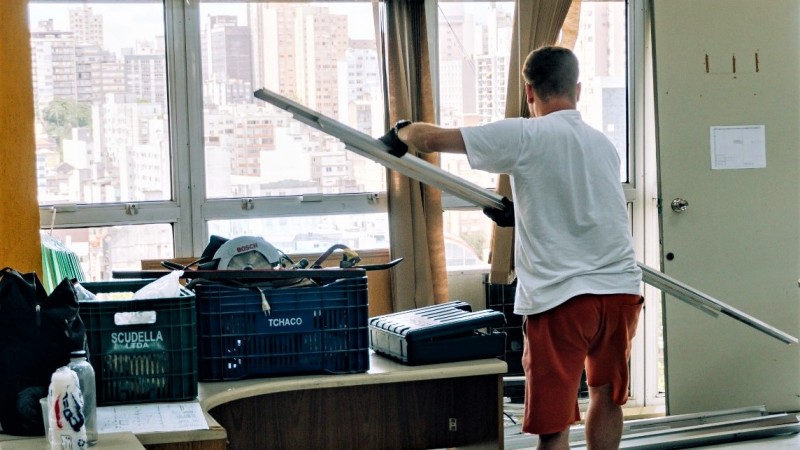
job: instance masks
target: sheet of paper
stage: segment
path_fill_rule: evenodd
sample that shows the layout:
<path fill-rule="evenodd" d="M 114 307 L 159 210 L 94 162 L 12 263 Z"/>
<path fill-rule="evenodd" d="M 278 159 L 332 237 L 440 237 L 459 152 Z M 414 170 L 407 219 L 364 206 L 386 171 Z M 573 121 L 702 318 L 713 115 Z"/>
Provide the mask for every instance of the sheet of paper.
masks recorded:
<path fill-rule="evenodd" d="M 100 433 L 127 431 L 138 433 L 172 431 L 183 431 L 205 429 L 209 428 L 201 407 L 198 402 L 183 402 L 179 403 L 155 403 L 97 407 L 97 426 Z"/>
<path fill-rule="evenodd" d="M 749 126 L 710 126 L 711 144 L 711 165 L 713 170 L 759 168 L 766 168 L 765 131 L 765 125 L 753 125 Z"/>

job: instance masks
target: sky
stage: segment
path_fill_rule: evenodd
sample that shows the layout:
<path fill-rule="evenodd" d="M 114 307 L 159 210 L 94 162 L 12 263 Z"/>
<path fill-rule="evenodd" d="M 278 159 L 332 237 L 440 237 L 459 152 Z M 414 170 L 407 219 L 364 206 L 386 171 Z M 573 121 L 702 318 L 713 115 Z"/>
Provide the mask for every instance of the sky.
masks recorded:
<path fill-rule="evenodd" d="M 66 30 L 68 26 L 68 10 L 88 4 L 94 14 L 103 14 L 105 39 L 107 48 L 114 50 L 133 46 L 137 38 L 163 35 L 163 5 L 159 0 L 150 2 L 139 0 L 135 3 L 95 4 L 78 1 L 71 3 L 41 3 L 31 0 L 29 7 L 30 24 L 34 25 L 39 21 L 53 18 L 57 29 Z M 350 37 L 356 39 L 373 38 L 372 4 L 368 1 L 360 5 L 352 2 L 342 3 L 320 3 L 335 13 L 347 13 L 349 17 L 349 28 Z M 240 24 L 245 24 L 246 8 L 245 3 L 216 3 L 212 1 L 204 2 L 199 3 L 201 17 L 218 14 L 234 14 L 240 17 Z M 447 13 L 460 6 L 468 11 L 472 8 L 479 8 L 480 5 L 467 3 L 460 5 L 442 3 L 441 10 Z M 509 2 L 508 9 L 513 11 L 513 2 Z"/>
<path fill-rule="evenodd" d="M 120 4 L 110 5 L 94 4 L 90 5 L 93 14 L 102 14 L 104 23 L 104 36 L 106 47 L 111 50 L 116 50 L 133 47 L 137 40 L 147 39 L 164 34 L 163 17 L 163 7 L 160 2 L 148 3 L 141 2 L 136 4 Z M 84 4 L 78 2 L 70 4 L 60 3 L 54 4 L 36 3 L 32 0 L 29 5 L 29 22 L 32 29 L 40 21 L 53 18 L 55 30 L 68 30 L 68 23 L 69 11 Z"/>
<path fill-rule="evenodd" d="M 84 2 L 66 3 L 44 3 L 31 0 L 29 7 L 29 23 L 32 30 L 39 21 L 53 19 L 56 30 L 68 30 L 69 10 L 88 4 L 94 14 L 102 14 L 104 23 L 104 37 L 107 48 L 112 50 L 133 47 L 137 39 L 149 38 L 164 35 L 163 15 L 163 6 L 161 2 L 118 3 L 113 5 L 103 4 L 92 4 Z M 372 37 L 372 5 L 368 2 L 356 8 L 354 3 L 327 3 L 321 4 L 335 13 L 348 13 L 350 37 L 358 39 Z M 244 25 L 246 21 L 246 7 L 244 3 L 226 3 L 200 2 L 201 21 L 208 15 L 224 14 L 240 16 L 239 23 Z"/>

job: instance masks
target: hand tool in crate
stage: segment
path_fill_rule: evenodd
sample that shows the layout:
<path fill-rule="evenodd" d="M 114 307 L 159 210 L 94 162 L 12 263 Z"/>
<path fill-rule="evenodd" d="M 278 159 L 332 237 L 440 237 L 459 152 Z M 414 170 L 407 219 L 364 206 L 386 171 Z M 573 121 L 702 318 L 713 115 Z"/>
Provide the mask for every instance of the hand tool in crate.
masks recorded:
<path fill-rule="evenodd" d="M 323 268 L 323 264 L 338 250 L 342 254 L 338 269 L 356 269 L 369 271 L 390 269 L 404 259 L 397 258 L 386 263 L 372 264 L 359 264 L 361 260 L 357 253 L 343 244 L 334 244 L 324 252 L 311 264 L 305 258 L 295 262 L 286 254 L 259 236 L 240 236 L 230 239 L 220 236 L 212 235 L 201 257 L 185 265 L 170 261 L 160 261 L 167 270 L 113 271 L 113 277 L 118 279 L 139 278 L 155 278 L 163 276 L 173 270 L 183 270 L 182 278 L 192 279 L 187 286 L 191 287 L 202 280 L 244 285 L 251 285 L 257 282 L 260 286 L 279 287 L 316 285 L 330 281 L 332 267 Z M 348 276 L 346 271 L 341 271 L 341 277 Z"/>
<path fill-rule="evenodd" d="M 493 310 L 471 311 L 471 306 L 462 300 L 450 302 L 374 317 L 369 322 L 370 346 L 374 351 L 409 365 L 414 365 L 438 363 L 504 356 L 506 334 L 490 328 L 505 325 L 505 317 L 503 313 Z M 487 331 L 480 331 L 486 327 Z"/>

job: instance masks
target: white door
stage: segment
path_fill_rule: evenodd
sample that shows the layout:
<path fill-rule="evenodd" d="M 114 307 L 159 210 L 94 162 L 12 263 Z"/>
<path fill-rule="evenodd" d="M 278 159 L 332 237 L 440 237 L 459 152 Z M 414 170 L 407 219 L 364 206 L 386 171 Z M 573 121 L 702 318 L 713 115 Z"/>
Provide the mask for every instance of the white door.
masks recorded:
<path fill-rule="evenodd" d="M 800 335 L 800 132 L 800 0 L 652 0 L 655 92 L 660 185 L 663 272 L 793 336 Z M 665 338 L 667 405 L 670 415 L 765 404 L 770 411 L 800 411 L 800 345 L 787 345 L 723 314 L 715 318 L 669 296 L 665 300 Z M 672 210 L 673 199 L 679 212 Z"/>

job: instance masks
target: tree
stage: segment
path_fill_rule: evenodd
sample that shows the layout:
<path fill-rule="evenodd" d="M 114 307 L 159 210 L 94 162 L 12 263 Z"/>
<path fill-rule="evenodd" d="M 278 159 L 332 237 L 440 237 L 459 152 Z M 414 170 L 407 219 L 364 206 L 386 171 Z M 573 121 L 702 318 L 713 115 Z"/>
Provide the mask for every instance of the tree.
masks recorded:
<path fill-rule="evenodd" d="M 91 109 L 89 105 L 67 98 L 54 98 L 43 111 L 43 120 L 45 129 L 48 134 L 57 138 L 59 143 L 65 138 L 69 138 L 73 128 L 79 128 L 91 126 Z"/>

